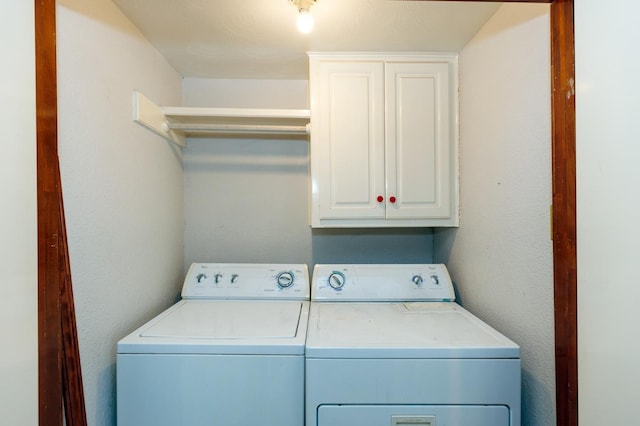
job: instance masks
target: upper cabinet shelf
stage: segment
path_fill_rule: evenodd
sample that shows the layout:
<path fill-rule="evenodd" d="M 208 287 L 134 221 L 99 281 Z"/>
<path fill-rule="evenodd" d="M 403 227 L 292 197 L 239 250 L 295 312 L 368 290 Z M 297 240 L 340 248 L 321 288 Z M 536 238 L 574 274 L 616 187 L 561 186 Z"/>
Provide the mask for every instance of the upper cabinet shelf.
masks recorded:
<path fill-rule="evenodd" d="M 303 109 L 259 109 L 225 108 L 175 107 L 159 107 L 139 92 L 134 92 L 134 120 L 170 141 L 183 147 L 186 146 L 186 137 L 195 135 L 230 134 L 263 135 L 306 135 L 310 133 L 310 111 Z"/>

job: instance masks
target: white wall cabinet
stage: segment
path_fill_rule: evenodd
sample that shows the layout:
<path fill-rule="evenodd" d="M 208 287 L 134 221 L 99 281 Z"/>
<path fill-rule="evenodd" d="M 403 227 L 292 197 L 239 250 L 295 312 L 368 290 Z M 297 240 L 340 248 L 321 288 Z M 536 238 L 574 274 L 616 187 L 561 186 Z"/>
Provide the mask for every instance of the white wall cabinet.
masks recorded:
<path fill-rule="evenodd" d="M 311 223 L 313 227 L 458 226 L 457 141 L 457 57 L 453 55 L 422 55 L 324 54 L 310 53 L 311 131 Z"/>

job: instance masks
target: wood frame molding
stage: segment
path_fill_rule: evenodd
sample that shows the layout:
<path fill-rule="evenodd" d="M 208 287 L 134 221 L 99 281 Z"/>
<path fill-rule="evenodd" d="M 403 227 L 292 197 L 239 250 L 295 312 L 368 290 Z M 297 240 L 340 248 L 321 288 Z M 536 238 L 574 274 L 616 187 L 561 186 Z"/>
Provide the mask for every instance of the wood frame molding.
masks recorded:
<path fill-rule="evenodd" d="M 574 0 L 556 0 L 551 7 L 552 130 L 553 242 L 555 335 L 556 395 L 557 425 L 578 426 L 578 354 L 577 329 L 578 325 L 577 310 L 577 237 L 576 214 L 576 134 Z"/>
<path fill-rule="evenodd" d="M 86 424 L 86 419 L 73 306 L 73 300 L 57 150 L 57 100 L 55 0 L 35 0 L 36 102 L 38 234 L 38 336 L 39 358 L 39 425 L 62 425 L 62 407 L 64 402 L 68 425 Z M 578 426 L 577 289 L 575 146 L 575 81 L 574 0 L 502 0 L 506 2 L 551 3 L 552 110 L 553 240 L 556 371 L 556 395 L 557 425 Z M 494 1 L 490 0 L 456 0 L 461 1 Z"/>
<path fill-rule="evenodd" d="M 37 211 L 38 233 L 38 331 L 39 425 L 61 425 L 63 400 L 61 383 L 62 377 L 61 326 L 58 265 L 59 257 L 58 243 L 59 229 L 59 211 L 57 177 L 58 173 L 57 156 L 57 96 L 55 0 L 35 0 L 35 54 L 36 76 Z"/>
<path fill-rule="evenodd" d="M 82 426 L 87 425 L 71 277 L 58 154 L 57 106 L 56 25 L 56 0 L 35 0 L 36 115 L 37 188 L 38 244 L 38 374 L 39 426 L 63 425 L 63 413 L 68 426 Z"/>

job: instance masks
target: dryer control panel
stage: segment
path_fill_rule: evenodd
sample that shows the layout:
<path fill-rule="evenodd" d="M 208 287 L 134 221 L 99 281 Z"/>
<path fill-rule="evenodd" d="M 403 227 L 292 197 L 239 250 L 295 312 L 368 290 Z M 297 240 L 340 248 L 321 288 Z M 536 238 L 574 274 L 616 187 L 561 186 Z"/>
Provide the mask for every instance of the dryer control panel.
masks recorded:
<path fill-rule="evenodd" d="M 318 301 L 420 301 L 455 301 L 455 295 L 451 279 L 445 264 L 319 264 L 314 267 L 311 295 L 311 300 Z"/>
<path fill-rule="evenodd" d="M 219 263 L 193 263 L 188 270 L 182 290 L 182 297 L 186 299 L 276 299 L 309 300 L 310 287 L 308 269 L 306 264 L 241 264 Z"/>

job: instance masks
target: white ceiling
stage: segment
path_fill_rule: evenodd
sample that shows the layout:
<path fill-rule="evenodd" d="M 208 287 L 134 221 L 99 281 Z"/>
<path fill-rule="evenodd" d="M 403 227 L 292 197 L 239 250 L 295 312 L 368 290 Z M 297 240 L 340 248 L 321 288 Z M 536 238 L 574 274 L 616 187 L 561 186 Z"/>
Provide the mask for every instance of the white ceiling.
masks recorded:
<path fill-rule="evenodd" d="M 310 10 L 315 19 L 315 28 L 311 34 L 304 35 L 298 32 L 295 25 L 297 9 L 286 0 L 113 0 L 130 19 L 167 59 L 177 71 L 185 77 L 279 79 L 306 79 L 308 74 L 306 51 L 408 51 L 457 52 L 469 41 L 502 3 L 441 1 L 367 0 L 320 0 Z"/>

